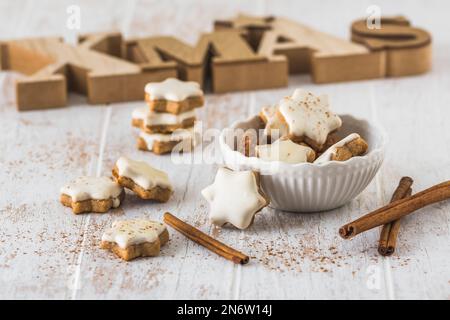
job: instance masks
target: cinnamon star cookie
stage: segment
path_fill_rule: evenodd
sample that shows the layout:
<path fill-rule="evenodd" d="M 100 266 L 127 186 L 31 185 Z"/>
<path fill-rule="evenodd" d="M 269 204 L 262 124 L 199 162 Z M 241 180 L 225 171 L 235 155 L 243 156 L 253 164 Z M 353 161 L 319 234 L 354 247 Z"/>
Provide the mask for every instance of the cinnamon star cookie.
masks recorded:
<path fill-rule="evenodd" d="M 169 238 L 169 234 L 165 225 L 159 222 L 143 219 L 137 219 L 133 220 L 114 221 L 110 229 L 106 230 L 102 237 L 101 248 L 110 250 L 123 260 L 129 261 L 138 257 L 155 256 L 159 255 L 161 246 L 168 242 Z"/>
<path fill-rule="evenodd" d="M 148 133 L 171 133 L 178 129 L 191 127 L 194 125 L 196 117 L 195 116 L 195 110 L 184 112 L 177 115 L 169 113 L 161 112 L 156 112 L 150 111 L 148 107 L 141 107 L 136 109 L 132 113 L 132 125 L 141 129 Z"/>
<path fill-rule="evenodd" d="M 322 151 L 329 134 L 342 126 L 342 120 L 330 110 L 327 96 L 323 95 L 318 97 L 309 92 L 301 89 L 296 89 L 291 97 L 286 97 L 280 101 L 278 108 L 279 113 L 288 127 L 289 135 L 290 139 L 296 142 L 305 142 L 317 151 Z"/>
<path fill-rule="evenodd" d="M 107 177 L 98 177 L 82 176 L 70 182 L 61 189 L 60 201 L 64 206 L 71 207 L 75 214 L 91 212 L 103 213 L 108 211 L 109 209 L 119 207 L 125 196 L 123 188 L 111 179 Z"/>
<path fill-rule="evenodd" d="M 368 148 L 368 145 L 366 141 L 360 137 L 360 135 L 356 133 L 352 133 L 343 139 L 334 144 L 315 160 L 314 163 L 319 164 L 324 163 L 330 161 L 345 161 L 355 156 L 359 156 L 365 154 Z"/>
<path fill-rule="evenodd" d="M 120 157 L 117 161 L 112 171 L 113 176 L 120 185 L 133 191 L 142 199 L 150 199 L 162 202 L 168 201 L 173 189 L 168 178 L 168 175 L 164 172 L 154 168 L 145 162 L 132 160 L 126 157 Z"/>
<path fill-rule="evenodd" d="M 145 98 L 150 108 L 150 110 L 158 112 L 165 112 L 174 114 L 178 114 L 200 107 L 204 104 L 203 92 L 198 83 L 190 81 L 188 82 L 183 81 L 173 78 L 169 78 L 162 82 L 156 82 L 148 83 L 145 87 Z"/>
<path fill-rule="evenodd" d="M 213 184 L 202 190 L 202 194 L 206 200 L 210 203 L 210 219 L 213 224 L 221 226 L 227 223 L 229 223 L 240 229 L 245 229 L 250 226 L 254 219 L 255 214 L 270 203 L 268 199 L 259 186 L 259 175 L 252 171 L 234 171 L 223 167 L 218 169 L 215 179 Z"/>
<path fill-rule="evenodd" d="M 278 138 L 284 137 L 289 134 L 287 124 L 283 120 L 283 119 L 277 111 L 277 107 L 273 106 L 266 106 L 260 111 L 259 116 L 265 124 L 264 130 L 264 134 L 269 137 L 274 141 Z"/>
<path fill-rule="evenodd" d="M 315 158 L 315 154 L 314 150 L 307 146 L 294 143 L 294 142 L 288 139 L 277 139 L 273 144 L 260 145 L 255 147 L 258 158 L 268 161 L 280 161 L 293 164 L 295 163 L 308 162 L 312 162 Z"/>
<path fill-rule="evenodd" d="M 195 126 L 187 129 L 179 129 L 170 134 L 150 134 L 143 131 L 139 134 L 137 145 L 139 150 L 150 151 L 156 154 L 163 154 L 168 153 L 173 151 L 180 152 L 188 152 L 192 151 L 199 141 L 198 134 L 195 129 Z"/>

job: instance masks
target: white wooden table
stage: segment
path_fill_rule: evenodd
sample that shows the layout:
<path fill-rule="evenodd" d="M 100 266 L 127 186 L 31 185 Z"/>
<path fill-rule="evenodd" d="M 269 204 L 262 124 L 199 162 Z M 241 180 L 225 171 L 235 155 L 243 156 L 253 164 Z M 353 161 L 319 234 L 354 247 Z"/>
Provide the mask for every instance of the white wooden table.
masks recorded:
<path fill-rule="evenodd" d="M 251 229 L 243 231 L 227 228 L 215 233 L 208 222 L 208 206 L 199 191 L 212 181 L 216 170 L 214 165 L 173 165 L 169 156 L 157 156 L 135 150 L 135 132 L 130 127 L 130 111 L 144 102 L 123 103 L 106 106 L 89 106 L 83 96 L 70 95 L 70 107 L 54 110 L 19 113 L 15 110 L 13 85 L 16 74 L 0 72 L 0 298 L 86 299 L 90 298 L 199 299 L 245 299 L 249 298 L 302 299 L 307 298 L 330 299 L 386 299 L 399 298 L 450 299 L 450 202 L 433 205 L 405 219 L 402 225 L 397 253 L 392 258 L 381 258 L 377 252 L 378 230 L 367 232 L 350 241 L 341 240 L 337 232 L 339 226 L 387 202 L 400 177 L 408 174 L 415 179 L 414 191 L 422 189 L 450 178 L 450 90 L 450 46 L 448 14 L 450 3 L 442 1 L 376 1 L 384 14 L 403 14 L 432 33 L 434 42 L 434 69 L 423 76 L 314 86 L 307 75 L 290 78 L 290 88 L 219 95 L 206 95 L 206 106 L 199 113 L 207 127 L 223 128 L 235 120 L 255 113 L 262 105 L 276 101 L 301 86 L 318 93 L 328 93 L 334 110 L 382 122 L 390 137 L 386 161 L 376 178 L 362 194 L 343 208 L 320 214 L 295 214 L 266 209 L 258 215 Z M 82 11 L 82 32 L 120 30 L 128 37 L 155 34 L 173 34 L 193 44 L 200 32 L 211 30 L 213 20 L 231 17 L 240 12 L 286 16 L 339 36 L 347 37 L 351 21 L 364 15 L 371 1 L 250 1 L 119 1 L 0 1 L 0 39 L 63 34 L 67 17 L 66 7 L 71 4 L 79 4 Z M 74 215 L 58 202 L 59 188 L 70 179 L 83 174 L 108 175 L 115 160 L 122 155 L 144 159 L 167 171 L 175 186 L 175 194 L 167 204 L 144 204 L 130 196 L 119 210 L 103 215 Z M 143 216 L 160 219 L 164 211 L 169 211 L 253 257 L 249 265 L 238 266 L 212 254 L 172 230 L 172 238 L 159 257 L 125 263 L 98 247 L 102 231 L 116 218 Z"/>

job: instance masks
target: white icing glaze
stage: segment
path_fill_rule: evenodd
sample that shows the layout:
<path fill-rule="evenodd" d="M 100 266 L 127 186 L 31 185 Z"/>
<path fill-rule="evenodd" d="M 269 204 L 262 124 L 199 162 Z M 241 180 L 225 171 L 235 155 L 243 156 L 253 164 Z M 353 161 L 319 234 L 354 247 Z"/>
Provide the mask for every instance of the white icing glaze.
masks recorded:
<path fill-rule="evenodd" d="M 244 229 L 249 226 L 256 212 L 266 205 L 266 200 L 259 192 L 259 188 L 253 171 L 235 171 L 225 168 L 219 168 L 213 184 L 202 190 L 202 194 L 206 200 L 210 203 L 210 220 L 217 225 L 222 225 L 228 222 L 240 229 Z"/>
<path fill-rule="evenodd" d="M 145 92 L 150 95 L 150 99 L 162 99 L 179 102 L 186 99 L 190 97 L 195 97 L 202 96 L 203 92 L 200 87 L 200 85 L 196 82 L 188 81 L 190 82 L 181 81 L 177 79 L 173 78 L 169 78 L 161 82 L 154 82 L 148 83 L 145 87 Z"/>
<path fill-rule="evenodd" d="M 360 135 L 356 133 L 352 133 L 343 139 L 339 141 L 330 147 L 320 156 L 314 161 L 315 164 L 319 164 L 327 162 L 332 160 L 331 159 L 332 155 L 336 153 L 337 148 L 343 147 L 346 144 L 356 139 L 360 138 Z"/>
<path fill-rule="evenodd" d="M 148 242 L 153 242 L 157 241 L 159 236 L 166 228 L 164 224 L 154 221 L 142 219 L 130 220 L 114 221 L 111 228 L 105 231 L 102 237 L 102 241 L 113 242 L 117 244 L 120 247 L 124 249 L 132 245 Z"/>
<path fill-rule="evenodd" d="M 139 136 L 146 142 L 148 149 L 152 149 L 154 142 L 159 141 L 164 142 L 179 141 L 183 141 L 190 140 L 194 147 L 197 143 L 196 133 L 193 127 L 186 129 L 181 129 L 177 130 L 170 134 L 159 134 L 161 133 L 153 134 L 149 134 L 143 131 L 141 131 Z"/>
<path fill-rule="evenodd" d="M 296 89 L 291 97 L 286 97 L 281 100 L 279 104 L 279 111 L 288 125 L 290 134 L 298 137 L 302 136 L 306 136 L 319 144 L 324 144 L 329 133 L 339 128 L 342 124 L 341 118 L 330 111 L 327 96 L 324 95 L 317 97 L 311 93 L 301 89 Z"/>
<path fill-rule="evenodd" d="M 134 110 L 133 109 L 132 118 L 137 119 L 144 121 L 144 126 L 161 125 L 170 125 L 181 124 L 184 120 L 195 117 L 195 110 L 192 110 L 175 115 L 176 114 L 156 112 L 151 111 L 148 107 L 141 107 Z"/>
<path fill-rule="evenodd" d="M 99 200 L 112 199 L 114 209 L 120 205 L 120 201 L 119 197 L 123 189 L 121 186 L 109 178 L 107 177 L 98 177 L 82 176 L 70 182 L 65 186 L 61 188 L 61 193 L 67 195 L 71 197 L 73 202 L 77 202 L 91 199 L 95 200 Z"/>
<path fill-rule="evenodd" d="M 280 138 L 281 137 L 288 135 L 288 128 L 286 124 L 282 120 L 278 114 L 277 109 L 275 106 L 270 106 L 262 108 L 261 112 L 264 116 L 266 119 L 266 125 L 264 129 L 264 134 L 267 136 L 274 136 L 274 130 L 279 130 L 278 134 Z"/>
<path fill-rule="evenodd" d="M 294 163 L 307 162 L 308 155 L 313 151 L 310 147 L 297 144 L 292 141 L 288 139 L 285 140 L 279 139 L 272 144 L 260 145 L 255 147 L 258 157 L 264 160 L 269 161 L 281 161 L 289 163 Z"/>
<path fill-rule="evenodd" d="M 132 179 L 136 184 L 147 190 L 149 190 L 156 186 L 172 190 L 172 187 L 168 178 L 168 175 L 164 172 L 154 168 L 145 162 L 141 161 L 137 161 L 130 159 L 126 157 L 121 157 L 116 161 L 116 166 L 118 170 L 119 175 Z"/>

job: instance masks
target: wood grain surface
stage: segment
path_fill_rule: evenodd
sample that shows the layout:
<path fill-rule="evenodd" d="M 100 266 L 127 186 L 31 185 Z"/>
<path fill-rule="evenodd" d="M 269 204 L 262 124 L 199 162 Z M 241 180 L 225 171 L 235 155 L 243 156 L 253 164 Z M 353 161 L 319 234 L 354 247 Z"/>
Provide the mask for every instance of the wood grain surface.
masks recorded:
<path fill-rule="evenodd" d="M 101 299 L 305 299 L 309 298 L 326 299 L 450 299 L 450 203 L 446 202 L 427 207 L 425 214 L 412 215 L 403 219 L 396 254 L 385 259 L 377 253 L 378 230 L 369 231 L 350 241 L 342 240 L 337 233 L 339 226 L 388 202 L 401 176 L 408 175 L 414 178 L 414 192 L 450 178 L 450 130 L 447 122 L 450 117 L 450 39 L 445 31 L 450 27 L 447 17 L 450 4 L 439 0 L 393 1 L 377 1 L 383 15 L 401 14 L 432 33 L 434 44 L 433 69 L 430 73 L 419 76 L 323 85 L 313 85 L 309 76 L 291 76 L 288 88 L 206 96 L 206 106 L 197 112 L 205 127 L 222 129 L 234 121 L 255 113 L 264 105 L 273 103 L 298 87 L 329 95 L 334 110 L 380 122 L 390 137 L 385 161 L 379 174 L 362 194 L 342 208 L 318 214 L 297 214 L 267 209 L 257 216 L 252 227 L 244 231 L 231 228 L 213 229 L 208 221 L 208 206 L 199 191 L 213 181 L 216 165 L 175 165 L 168 156 L 158 156 L 136 150 L 136 133 L 130 125 L 132 109 L 145 102 L 90 106 L 82 95 L 70 94 L 68 108 L 18 113 L 15 108 L 14 82 L 21 75 L 0 72 L 0 298 Z M 199 0 L 156 1 L 62 1 L 0 0 L 0 38 L 5 39 L 66 34 L 67 5 L 76 4 L 81 7 L 82 27 L 79 33 L 118 30 L 128 37 L 162 34 L 175 36 L 193 45 L 200 33 L 212 30 L 214 20 L 230 18 L 240 12 L 251 14 L 284 16 L 337 36 L 349 38 L 350 22 L 365 15 L 371 1 L 221 1 Z M 122 155 L 145 160 L 167 172 L 175 187 L 174 197 L 165 204 L 143 202 L 130 195 L 120 208 L 109 213 L 76 216 L 58 202 L 59 188 L 70 179 L 82 174 L 109 175 L 114 162 Z M 161 256 L 126 263 L 98 247 L 102 232 L 115 218 L 146 217 L 160 220 L 165 211 L 169 211 L 205 232 L 253 257 L 247 266 L 236 265 L 213 254 L 170 229 L 171 241 L 163 248 Z"/>

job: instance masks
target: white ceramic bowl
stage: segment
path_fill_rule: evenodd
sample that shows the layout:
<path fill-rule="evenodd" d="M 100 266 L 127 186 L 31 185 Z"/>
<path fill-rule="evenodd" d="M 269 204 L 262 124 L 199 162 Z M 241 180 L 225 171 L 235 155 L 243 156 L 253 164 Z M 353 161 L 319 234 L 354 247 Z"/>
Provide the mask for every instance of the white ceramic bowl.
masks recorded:
<path fill-rule="evenodd" d="M 257 115 L 244 121 L 235 122 L 231 127 L 222 131 L 219 142 L 225 165 L 234 170 L 254 170 L 261 173 L 261 181 L 263 190 L 271 199 L 270 206 L 279 210 L 298 212 L 313 212 L 329 210 L 339 207 L 350 201 L 362 192 L 372 180 L 383 162 L 384 154 L 384 149 L 387 139 L 383 129 L 370 124 L 365 120 L 355 118 L 349 115 L 340 115 L 343 121 L 343 126 L 337 133 L 338 137 L 342 138 L 353 132 L 359 133 L 368 143 L 369 147 L 366 155 L 352 158 L 344 162 L 332 161 L 322 164 L 302 163 L 292 164 L 276 161 L 265 161 L 255 157 L 246 157 L 240 152 L 236 150 L 236 139 L 228 139 L 228 135 L 238 129 L 261 129 L 261 121 Z"/>

